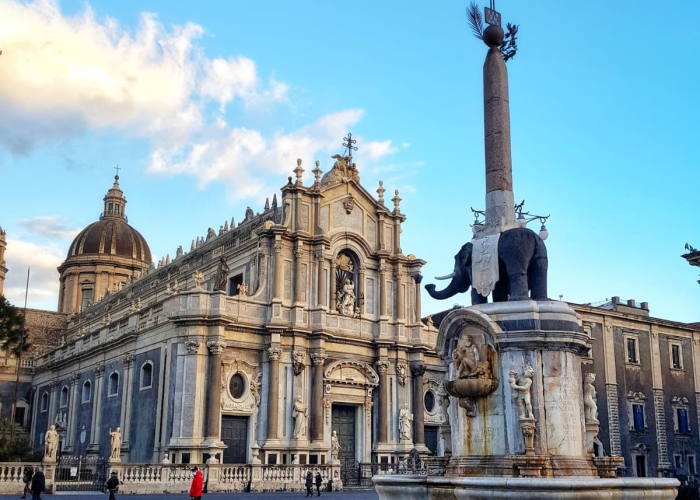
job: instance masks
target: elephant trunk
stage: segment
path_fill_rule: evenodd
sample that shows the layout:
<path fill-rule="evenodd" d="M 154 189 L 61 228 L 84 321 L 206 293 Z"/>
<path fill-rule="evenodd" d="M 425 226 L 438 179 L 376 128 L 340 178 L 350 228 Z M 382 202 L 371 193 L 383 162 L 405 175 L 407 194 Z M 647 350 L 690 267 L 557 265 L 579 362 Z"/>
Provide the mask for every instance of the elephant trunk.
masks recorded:
<path fill-rule="evenodd" d="M 431 297 L 438 300 L 443 300 L 451 297 L 466 290 L 459 290 L 457 285 L 452 280 L 445 289 L 439 291 L 435 290 L 435 284 L 427 284 L 425 287 Z"/>

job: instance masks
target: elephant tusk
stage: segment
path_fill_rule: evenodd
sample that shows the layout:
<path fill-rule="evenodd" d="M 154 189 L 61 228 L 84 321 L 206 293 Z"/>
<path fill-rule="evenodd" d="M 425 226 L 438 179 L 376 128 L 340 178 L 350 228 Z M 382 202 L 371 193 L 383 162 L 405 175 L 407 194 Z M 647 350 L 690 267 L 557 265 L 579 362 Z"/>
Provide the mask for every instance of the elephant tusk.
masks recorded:
<path fill-rule="evenodd" d="M 438 280 L 445 280 L 453 278 L 455 274 L 454 272 L 453 272 L 449 274 L 441 277 L 436 276 L 435 279 Z"/>

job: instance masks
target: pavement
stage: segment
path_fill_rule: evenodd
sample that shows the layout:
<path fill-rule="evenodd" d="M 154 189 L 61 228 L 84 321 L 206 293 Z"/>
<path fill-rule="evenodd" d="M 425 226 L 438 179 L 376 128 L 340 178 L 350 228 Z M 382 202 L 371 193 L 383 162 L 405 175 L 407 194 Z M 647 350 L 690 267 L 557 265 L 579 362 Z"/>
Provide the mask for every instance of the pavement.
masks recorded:
<path fill-rule="evenodd" d="M 305 492 L 263 492 L 261 493 L 213 493 L 204 495 L 202 500 L 294 500 L 305 498 Z M 375 490 L 346 490 L 339 492 L 324 492 L 321 496 L 331 500 L 378 500 L 378 496 Z M 187 493 L 170 493 L 166 494 L 116 494 L 116 500 L 179 500 L 189 500 Z M 87 500 L 98 498 L 108 499 L 108 495 L 98 492 L 66 492 L 62 491 L 52 495 L 42 494 L 42 498 L 46 500 L 51 498 Z M 15 495 L 0 495 L 0 500 L 18 500 L 21 494 Z"/>

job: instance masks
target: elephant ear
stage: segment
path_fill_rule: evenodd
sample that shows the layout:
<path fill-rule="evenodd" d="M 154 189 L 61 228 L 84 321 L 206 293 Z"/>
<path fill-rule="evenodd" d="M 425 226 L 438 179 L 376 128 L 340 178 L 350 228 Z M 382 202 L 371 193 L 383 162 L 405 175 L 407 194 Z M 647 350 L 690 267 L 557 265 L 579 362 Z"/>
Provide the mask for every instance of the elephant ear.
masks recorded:
<path fill-rule="evenodd" d="M 472 243 L 469 242 L 464 245 L 460 251 L 461 263 L 465 268 L 472 265 L 472 251 L 473 247 Z"/>

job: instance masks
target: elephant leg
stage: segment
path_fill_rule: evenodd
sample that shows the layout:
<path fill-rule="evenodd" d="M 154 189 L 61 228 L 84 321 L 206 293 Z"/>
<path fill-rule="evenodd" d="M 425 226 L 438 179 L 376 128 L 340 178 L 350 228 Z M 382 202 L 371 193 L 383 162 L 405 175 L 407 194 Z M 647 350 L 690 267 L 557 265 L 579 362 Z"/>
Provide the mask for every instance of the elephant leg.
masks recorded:
<path fill-rule="evenodd" d="M 512 301 L 529 300 L 527 274 L 524 272 L 509 273 L 510 285 L 510 296 L 509 300 Z"/>
<path fill-rule="evenodd" d="M 503 279 L 498 281 L 492 293 L 493 302 L 503 302 L 508 301 L 508 281 Z"/>
<path fill-rule="evenodd" d="M 547 285 L 547 274 L 548 262 L 546 257 L 534 258 L 529 269 L 529 279 L 531 291 L 532 300 L 548 300 Z"/>
<path fill-rule="evenodd" d="M 487 303 L 488 299 L 488 298 L 481 295 L 473 288 L 472 287 L 471 294 L 471 299 L 472 305 Z"/>

